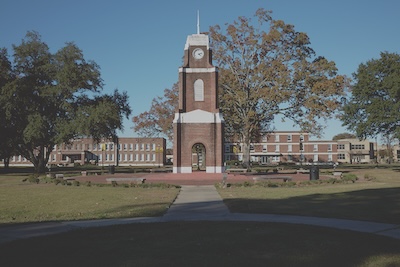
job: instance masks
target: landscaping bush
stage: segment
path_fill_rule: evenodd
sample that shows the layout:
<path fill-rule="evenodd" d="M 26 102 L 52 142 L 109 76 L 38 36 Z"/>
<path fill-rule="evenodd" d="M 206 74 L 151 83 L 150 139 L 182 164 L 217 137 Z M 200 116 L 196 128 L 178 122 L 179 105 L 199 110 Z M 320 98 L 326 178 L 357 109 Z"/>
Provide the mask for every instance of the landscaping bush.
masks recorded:
<path fill-rule="evenodd" d="M 34 183 L 39 184 L 40 181 L 37 174 L 31 174 L 33 175 L 29 175 L 28 180 L 30 183 Z"/>
<path fill-rule="evenodd" d="M 346 183 L 346 182 L 350 182 L 355 183 L 358 179 L 356 175 L 354 174 L 344 174 L 342 178 L 341 179 L 342 181 Z"/>

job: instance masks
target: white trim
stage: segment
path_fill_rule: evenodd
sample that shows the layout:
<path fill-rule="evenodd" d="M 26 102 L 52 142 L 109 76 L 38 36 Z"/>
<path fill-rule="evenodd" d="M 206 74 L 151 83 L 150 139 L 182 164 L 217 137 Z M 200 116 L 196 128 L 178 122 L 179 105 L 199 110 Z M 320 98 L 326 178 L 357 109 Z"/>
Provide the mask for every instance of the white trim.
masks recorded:
<path fill-rule="evenodd" d="M 218 71 L 216 67 L 208 68 L 188 68 L 180 67 L 179 69 L 179 73 L 183 72 L 184 73 L 211 73 L 216 72 Z"/>
<path fill-rule="evenodd" d="M 223 173 L 225 168 L 222 166 L 206 166 L 206 173 Z"/>
<path fill-rule="evenodd" d="M 175 113 L 175 117 L 174 118 L 173 123 L 223 123 L 224 121 L 222 114 L 218 112 L 219 113 L 213 113 L 198 109 L 185 113 Z"/>
<path fill-rule="evenodd" d="M 209 39 L 208 35 L 202 34 L 193 34 L 188 36 L 186 41 L 184 50 L 188 50 L 189 48 L 189 46 L 206 46 L 208 50 L 209 48 Z"/>
<path fill-rule="evenodd" d="M 173 173 L 192 173 L 192 167 L 173 167 Z"/>

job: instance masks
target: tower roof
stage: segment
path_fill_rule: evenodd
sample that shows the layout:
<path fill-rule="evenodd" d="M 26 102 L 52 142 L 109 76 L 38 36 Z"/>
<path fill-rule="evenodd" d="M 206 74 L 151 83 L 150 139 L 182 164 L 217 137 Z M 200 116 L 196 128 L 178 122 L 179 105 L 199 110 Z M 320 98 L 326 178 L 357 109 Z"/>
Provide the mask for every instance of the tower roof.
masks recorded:
<path fill-rule="evenodd" d="M 209 39 L 208 35 L 204 34 L 192 34 L 187 37 L 187 39 L 184 50 L 188 50 L 189 48 L 189 46 L 207 46 L 207 49 L 209 49 Z"/>

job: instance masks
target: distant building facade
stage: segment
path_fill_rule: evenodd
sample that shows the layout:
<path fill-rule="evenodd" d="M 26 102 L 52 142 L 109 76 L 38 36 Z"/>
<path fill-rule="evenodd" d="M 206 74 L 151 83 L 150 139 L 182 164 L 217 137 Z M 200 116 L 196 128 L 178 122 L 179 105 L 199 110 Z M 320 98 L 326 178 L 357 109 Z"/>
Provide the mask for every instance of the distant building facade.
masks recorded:
<path fill-rule="evenodd" d="M 376 144 L 367 140 L 352 139 L 332 140 L 323 141 L 319 140 L 311 140 L 309 133 L 297 131 L 278 131 L 264 135 L 259 142 L 251 144 L 250 149 L 251 161 L 263 165 L 285 163 L 306 163 L 320 162 L 351 163 L 358 164 L 375 162 L 375 158 L 378 152 Z M 118 144 L 107 140 L 96 144 L 92 138 L 83 138 L 74 140 L 67 144 L 56 145 L 50 154 L 48 164 L 52 165 L 87 164 L 96 164 L 100 166 L 164 166 L 167 161 L 171 164 L 174 160 L 171 151 L 167 153 L 165 138 L 146 138 L 126 137 L 118 139 Z M 225 140 L 224 145 L 224 161 L 243 161 L 242 143 Z M 10 158 L 10 166 L 32 166 L 31 162 L 19 155 Z M 192 168 L 200 168 L 202 161 L 201 154 L 194 149 L 190 158 L 192 162 Z M 400 162 L 400 148 L 396 144 L 393 148 L 393 162 Z M 384 162 L 382 157 L 379 162 Z M 383 146 L 378 149 L 383 150 Z"/>
<path fill-rule="evenodd" d="M 48 165 L 61 165 L 66 166 L 72 164 L 95 164 L 101 166 L 164 166 L 166 157 L 166 140 L 163 138 L 143 138 L 128 137 L 124 138 L 119 138 L 117 143 L 105 140 L 101 142 L 97 143 L 91 138 L 82 138 L 73 140 L 68 144 L 56 145 L 50 154 L 49 158 Z M 10 162 L 10 166 L 32 166 L 31 162 L 19 155 L 11 157 Z"/>
<path fill-rule="evenodd" d="M 374 160 L 374 152 L 376 148 L 376 144 L 365 140 L 361 141 L 357 139 L 329 140 L 325 141 L 317 140 L 310 140 L 309 133 L 297 131 L 278 131 L 264 135 L 259 143 L 251 143 L 250 150 L 251 161 L 261 164 L 296 163 L 328 162 L 349 163 L 368 163 Z M 242 161 L 243 157 L 242 148 L 243 144 L 236 142 L 225 142 L 225 161 L 229 161 L 233 160 Z"/>

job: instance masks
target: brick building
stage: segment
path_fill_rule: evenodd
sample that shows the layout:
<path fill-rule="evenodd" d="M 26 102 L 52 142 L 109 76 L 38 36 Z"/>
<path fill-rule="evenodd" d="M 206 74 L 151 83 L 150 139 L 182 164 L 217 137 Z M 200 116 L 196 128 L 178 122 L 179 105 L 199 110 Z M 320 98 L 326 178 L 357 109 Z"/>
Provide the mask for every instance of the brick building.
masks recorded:
<path fill-rule="evenodd" d="M 259 143 L 252 143 L 250 149 L 251 161 L 261 164 L 274 164 L 287 162 L 300 163 L 323 162 L 356 163 L 364 163 L 371 162 L 373 159 L 375 144 L 366 140 L 350 139 L 336 140 L 338 141 L 328 140 L 310 140 L 309 133 L 297 131 L 278 131 L 264 135 L 261 139 Z M 243 158 L 243 154 L 241 151 L 242 144 L 235 142 L 225 142 L 225 161 L 236 160 L 241 161 Z"/>
<path fill-rule="evenodd" d="M 119 166 L 164 166 L 166 157 L 166 140 L 163 138 L 143 138 L 127 137 L 125 138 L 119 138 L 117 143 L 105 140 L 99 143 L 94 142 L 93 138 L 82 138 L 73 140 L 68 144 L 56 145 L 50 154 L 48 164 L 51 165 L 60 165 L 67 166 L 71 164 L 96 164 L 100 166 L 108 166 L 112 165 Z M 13 156 L 10 160 L 10 166 L 31 166 L 33 165 L 22 156 Z"/>

